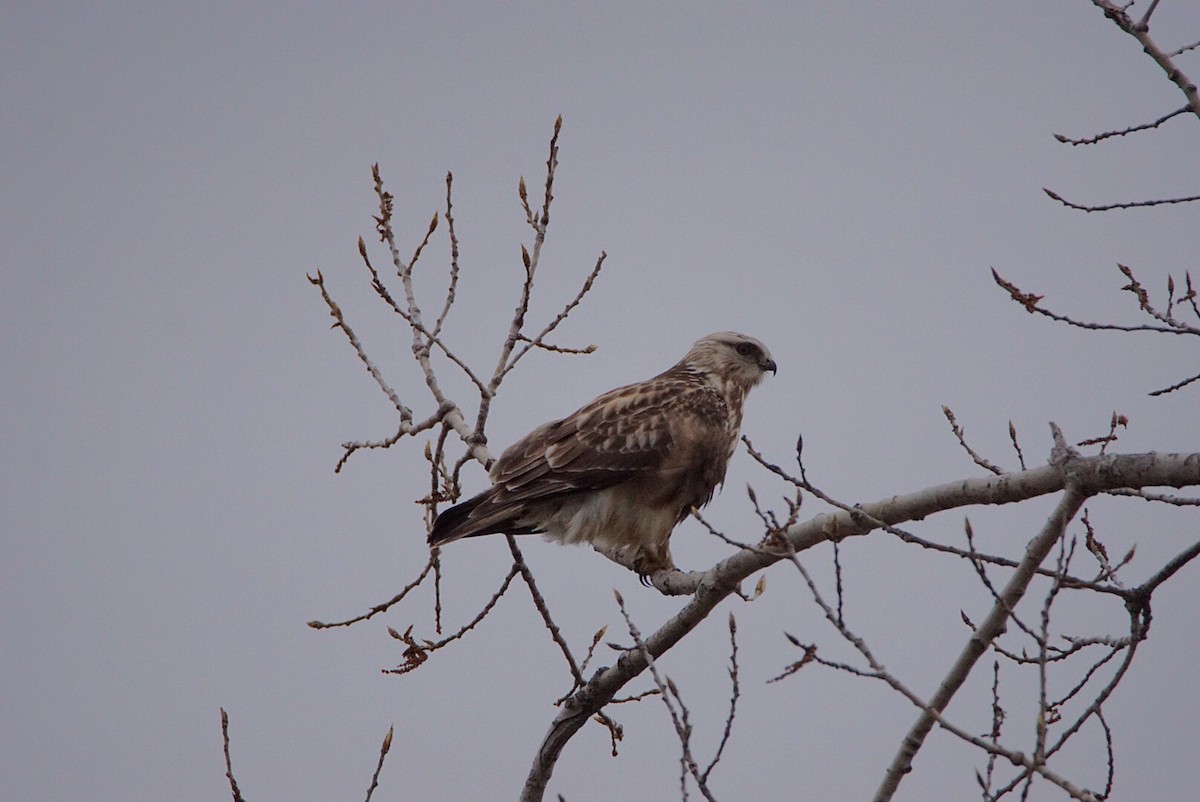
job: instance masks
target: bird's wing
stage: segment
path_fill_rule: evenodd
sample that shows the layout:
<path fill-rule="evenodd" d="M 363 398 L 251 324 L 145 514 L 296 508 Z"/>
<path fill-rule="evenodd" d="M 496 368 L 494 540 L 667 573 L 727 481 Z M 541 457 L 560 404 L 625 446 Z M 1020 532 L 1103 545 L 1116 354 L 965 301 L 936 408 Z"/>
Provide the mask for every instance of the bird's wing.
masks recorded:
<path fill-rule="evenodd" d="M 429 539 L 434 546 L 460 538 L 499 532 L 514 534 L 544 531 L 540 519 L 528 517 L 532 506 L 579 494 L 593 492 L 641 477 L 652 482 L 671 476 L 677 483 L 682 473 L 692 480 L 687 489 L 681 489 L 680 508 L 705 502 L 723 475 L 728 453 L 729 410 L 721 393 L 695 374 L 667 372 L 650 380 L 608 392 L 563 419 L 544 424 L 505 450 L 489 472 L 494 485 L 480 494 L 444 512 L 435 522 Z"/>
<path fill-rule="evenodd" d="M 541 426 L 505 451 L 490 473 L 500 492 L 496 500 L 504 503 L 540 500 L 562 494 L 603 489 L 660 466 L 670 457 L 686 427 L 693 428 L 696 418 L 724 420 L 725 401 L 713 388 L 702 381 L 666 374 L 647 381 L 610 391 L 564 419 Z"/>

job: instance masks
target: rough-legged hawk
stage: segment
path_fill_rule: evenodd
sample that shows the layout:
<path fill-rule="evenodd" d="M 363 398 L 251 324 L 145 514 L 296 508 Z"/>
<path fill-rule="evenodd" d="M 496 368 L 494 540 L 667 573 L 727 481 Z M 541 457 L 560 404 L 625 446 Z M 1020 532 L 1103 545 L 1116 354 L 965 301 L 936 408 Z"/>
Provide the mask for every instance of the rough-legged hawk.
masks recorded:
<path fill-rule="evenodd" d="M 708 503 L 724 477 L 739 436 L 745 394 L 777 367 L 766 347 L 756 339 L 731 331 L 701 337 L 677 364 L 654 378 L 607 392 L 565 418 L 542 425 L 504 451 L 489 471 L 493 485 L 482 493 L 439 514 L 428 537 L 431 548 L 462 538 L 495 533 L 541 533 L 561 543 L 587 543 L 644 575 L 674 567 L 668 544 L 671 532 L 692 510 Z"/>

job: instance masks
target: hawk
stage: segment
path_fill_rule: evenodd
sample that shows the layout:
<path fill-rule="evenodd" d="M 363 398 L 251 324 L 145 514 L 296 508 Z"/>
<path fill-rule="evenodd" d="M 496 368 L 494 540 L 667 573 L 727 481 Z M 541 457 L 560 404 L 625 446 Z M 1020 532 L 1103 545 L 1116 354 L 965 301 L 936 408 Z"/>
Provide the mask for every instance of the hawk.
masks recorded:
<path fill-rule="evenodd" d="M 708 503 L 725 476 L 727 464 L 736 447 L 746 393 L 777 367 L 766 346 L 755 338 L 733 332 L 720 332 L 700 338 L 677 364 L 651 379 L 609 391 L 562 419 L 545 423 L 505 450 L 488 472 L 493 486 L 468 500 L 445 510 L 436 518 L 427 540 L 432 548 L 463 538 L 496 533 L 519 534 L 539 533 L 564 544 L 586 543 L 644 576 L 674 567 L 668 542 L 673 529 L 693 510 Z"/>

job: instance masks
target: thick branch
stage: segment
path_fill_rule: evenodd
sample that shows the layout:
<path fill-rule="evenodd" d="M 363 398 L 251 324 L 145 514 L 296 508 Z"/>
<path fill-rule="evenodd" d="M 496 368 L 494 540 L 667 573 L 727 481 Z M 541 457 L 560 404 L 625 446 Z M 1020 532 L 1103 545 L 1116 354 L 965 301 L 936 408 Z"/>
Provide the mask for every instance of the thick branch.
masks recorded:
<path fill-rule="evenodd" d="M 965 681 L 974 665 L 987 650 L 994 639 L 1004 632 L 1012 612 L 1024 594 L 1037 569 L 1063 534 L 1067 525 L 1082 506 L 1089 494 L 1070 483 L 1063 496 L 1040 532 L 1028 545 L 1023 559 L 1000 594 L 987 618 L 975 629 L 960 655 L 906 736 L 874 798 L 875 802 L 887 802 L 891 800 L 902 779 L 911 769 L 912 760 L 937 721 L 937 714 L 942 712 Z"/>
<path fill-rule="evenodd" d="M 1091 0 L 1097 7 L 1104 11 L 1105 15 L 1127 33 L 1132 36 L 1142 45 L 1144 52 L 1152 58 L 1187 98 L 1189 110 L 1200 119 L 1200 95 L 1194 82 L 1175 65 L 1170 54 L 1160 49 L 1149 34 L 1149 12 L 1141 21 L 1136 23 L 1130 18 L 1125 10 L 1128 6 L 1122 7 L 1108 0 Z"/>
<path fill-rule="evenodd" d="M 1200 453 L 1188 454 L 1105 455 L 1071 460 L 1069 473 L 1061 467 L 1049 466 L 997 476 L 959 481 L 861 506 L 861 512 L 826 513 L 787 528 L 786 536 L 796 553 L 826 541 L 867 534 L 883 523 L 894 525 L 923 518 L 940 511 L 982 504 L 1009 504 L 1061 491 L 1071 483 L 1071 498 L 1118 488 L 1136 488 L 1156 486 L 1182 487 L 1200 484 Z M 737 553 L 704 572 L 659 572 L 651 580 L 659 591 L 694 594 L 678 614 L 645 639 L 646 648 L 653 658 L 663 654 L 699 625 L 723 599 L 737 590 L 741 581 L 787 556 L 789 552 L 758 549 Z M 591 716 L 600 711 L 628 682 L 646 670 L 647 662 L 639 649 L 624 651 L 614 666 L 599 670 L 588 683 L 563 704 L 535 756 L 521 799 L 525 802 L 540 802 L 562 749 Z"/>

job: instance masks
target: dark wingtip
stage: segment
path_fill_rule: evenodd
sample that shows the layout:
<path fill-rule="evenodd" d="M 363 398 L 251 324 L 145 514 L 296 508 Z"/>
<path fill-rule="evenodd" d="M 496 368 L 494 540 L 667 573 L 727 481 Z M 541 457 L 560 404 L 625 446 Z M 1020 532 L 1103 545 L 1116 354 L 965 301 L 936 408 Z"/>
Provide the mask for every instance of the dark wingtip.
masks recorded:
<path fill-rule="evenodd" d="M 436 548 L 465 536 L 460 527 L 468 518 L 471 511 L 477 507 L 481 499 L 477 497 L 443 510 L 435 520 L 427 538 L 427 542 L 430 548 Z"/>

